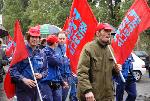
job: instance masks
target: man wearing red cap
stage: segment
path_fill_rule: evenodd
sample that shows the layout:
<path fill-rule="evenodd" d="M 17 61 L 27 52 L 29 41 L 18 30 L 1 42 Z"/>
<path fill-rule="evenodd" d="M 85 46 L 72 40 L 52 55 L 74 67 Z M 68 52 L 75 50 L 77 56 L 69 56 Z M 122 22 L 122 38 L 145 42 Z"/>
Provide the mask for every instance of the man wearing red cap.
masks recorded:
<path fill-rule="evenodd" d="M 113 101 L 114 99 L 113 95 L 112 78 L 112 70 L 118 72 L 120 67 L 121 66 L 117 65 L 114 67 L 113 64 L 113 60 L 109 51 L 108 46 L 110 44 L 111 40 L 111 31 L 113 30 L 111 26 L 109 24 L 105 23 L 102 23 L 97 25 L 95 34 L 95 38 L 93 41 L 89 42 L 84 46 L 80 55 L 79 61 L 78 64 L 78 71 L 77 69 L 78 75 L 78 96 L 80 101 Z M 113 66 L 114 68 L 113 70 Z M 119 66 L 119 69 L 118 67 Z"/>
<path fill-rule="evenodd" d="M 24 59 L 24 60 L 16 64 L 12 67 L 10 71 L 11 77 L 14 83 L 15 83 L 16 91 L 17 101 L 39 101 L 39 96 L 36 85 L 33 75 L 35 75 L 35 76 L 38 81 L 38 85 L 39 83 L 39 81 L 47 75 L 47 71 L 46 73 L 47 68 L 44 68 L 43 65 L 43 55 L 42 53 L 37 47 L 38 44 L 40 39 L 40 33 L 37 27 L 31 27 L 28 32 L 27 39 L 28 42 L 27 43 L 26 47 L 28 51 L 29 55 L 29 57 L 31 61 L 35 74 L 32 73 L 30 65 L 28 59 Z"/>
<path fill-rule="evenodd" d="M 43 51 L 45 55 L 44 57 L 46 58 L 44 62 L 44 66 L 47 66 L 48 70 L 48 76 L 42 80 L 42 90 L 41 88 L 42 92 L 42 96 L 44 96 L 43 101 L 62 101 L 62 87 L 64 83 L 60 72 L 60 68 L 62 64 L 62 61 L 59 55 L 55 50 L 58 45 L 58 37 L 54 35 L 49 35 L 46 40 L 47 41 L 47 45 L 43 50 Z"/>

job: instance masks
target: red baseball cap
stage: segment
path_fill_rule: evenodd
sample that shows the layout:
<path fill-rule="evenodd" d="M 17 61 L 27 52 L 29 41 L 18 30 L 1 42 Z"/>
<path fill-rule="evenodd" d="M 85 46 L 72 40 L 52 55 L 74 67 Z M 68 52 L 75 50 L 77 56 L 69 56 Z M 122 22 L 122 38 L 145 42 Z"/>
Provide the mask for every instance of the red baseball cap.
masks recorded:
<path fill-rule="evenodd" d="M 107 23 L 99 23 L 96 28 L 96 31 L 102 30 L 102 29 L 115 30 Z"/>
<path fill-rule="evenodd" d="M 28 35 L 35 36 L 39 37 L 40 35 L 40 26 L 36 26 L 34 27 L 30 27 L 28 32 L 26 32 L 30 34 Z"/>
<path fill-rule="evenodd" d="M 49 35 L 46 40 L 48 43 L 53 43 L 58 42 L 58 37 L 54 35 Z"/>

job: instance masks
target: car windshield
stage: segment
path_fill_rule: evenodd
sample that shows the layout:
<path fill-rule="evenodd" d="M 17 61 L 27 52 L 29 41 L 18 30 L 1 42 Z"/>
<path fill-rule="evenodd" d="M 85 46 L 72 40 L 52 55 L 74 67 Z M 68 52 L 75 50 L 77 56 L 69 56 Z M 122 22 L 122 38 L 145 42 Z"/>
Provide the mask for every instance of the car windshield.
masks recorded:
<path fill-rule="evenodd" d="M 2 49 L 4 49 L 5 50 L 7 46 L 8 45 L 2 44 Z"/>
<path fill-rule="evenodd" d="M 144 51 L 134 51 L 134 53 L 138 56 L 148 56 L 148 54 Z"/>

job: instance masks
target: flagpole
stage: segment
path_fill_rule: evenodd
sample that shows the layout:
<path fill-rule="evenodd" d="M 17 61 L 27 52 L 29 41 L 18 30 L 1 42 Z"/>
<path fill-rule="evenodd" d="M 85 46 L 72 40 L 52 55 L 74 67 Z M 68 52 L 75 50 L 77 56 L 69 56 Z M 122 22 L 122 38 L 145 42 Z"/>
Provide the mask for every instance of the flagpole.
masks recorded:
<path fill-rule="evenodd" d="M 29 62 L 33 76 L 36 84 L 39 95 L 40 99 L 40 101 L 43 101 L 42 98 L 39 88 L 36 78 L 34 74 L 35 74 L 33 68 L 30 58 L 28 57 Z"/>
<path fill-rule="evenodd" d="M 115 58 L 110 45 L 108 45 L 108 47 L 110 51 L 112 56 L 115 63 L 117 63 L 117 62 Z M 123 76 L 121 71 L 119 71 L 120 76 L 123 82 L 125 83 L 126 82 Z"/>
<path fill-rule="evenodd" d="M 71 85 L 70 85 L 68 93 L 66 98 L 65 101 L 71 101 L 69 100 L 70 96 L 71 90 Z"/>

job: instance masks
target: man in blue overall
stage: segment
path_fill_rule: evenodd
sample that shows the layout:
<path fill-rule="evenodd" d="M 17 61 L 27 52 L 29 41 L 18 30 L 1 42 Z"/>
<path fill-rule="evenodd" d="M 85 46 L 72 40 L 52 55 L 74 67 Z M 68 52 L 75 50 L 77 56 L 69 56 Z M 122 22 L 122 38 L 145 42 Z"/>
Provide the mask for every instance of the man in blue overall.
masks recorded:
<path fill-rule="evenodd" d="M 123 101 L 124 90 L 126 91 L 128 95 L 125 101 L 135 101 L 137 95 L 136 88 L 136 84 L 135 80 L 136 81 L 133 74 L 133 66 L 132 62 L 134 61 L 132 55 L 130 55 L 122 66 L 122 73 L 126 81 L 125 83 L 123 82 L 122 81 L 119 75 L 116 79 L 117 84 L 116 89 L 116 101 Z"/>
<path fill-rule="evenodd" d="M 27 43 L 26 47 L 28 51 L 29 55 L 29 57 L 33 66 L 33 71 L 34 69 L 35 74 L 32 73 L 31 68 L 29 63 L 28 58 L 14 65 L 10 70 L 10 74 L 12 79 L 15 84 L 16 91 L 17 101 L 39 101 L 39 96 L 36 85 L 33 75 L 35 75 L 35 76 L 37 80 L 39 85 L 40 85 L 40 80 L 46 76 L 47 74 L 47 68 L 44 68 L 43 65 L 43 55 L 41 51 L 42 50 L 37 49 L 37 46 L 39 42 L 40 38 L 40 34 L 38 29 L 34 27 L 31 27 L 28 32 L 27 39 L 28 42 Z"/>
<path fill-rule="evenodd" d="M 64 81 L 67 82 L 68 85 L 69 83 L 69 87 L 63 88 L 62 89 L 62 101 L 65 101 L 68 94 L 69 96 L 70 94 L 70 101 L 78 101 L 77 100 L 76 94 L 74 94 L 72 93 L 77 91 L 75 91 L 76 85 L 75 87 L 76 82 L 73 80 L 75 80 L 73 75 L 72 74 L 70 65 L 70 61 L 66 55 L 66 32 L 64 31 L 62 31 L 58 33 L 58 37 L 59 41 L 58 46 L 56 49 L 56 52 L 61 55 L 59 55 L 62 61 L 62 64 L 60 68 L 61 74 Z M 72 91 L 68 92 L 70 88 L 72 89 L 70 90 Z M 76 97 L 76 100 L 75 99 Z"/>
<path fill-rule="evenodd" d="M 44 62 L 44 66 L 47 66 L 48 68 L 48 76 L 42 80 L 42 96 L 44 96 L 43 100 L 46 101 L 62 101 L 62 87 L 64 84 L 64 82 L 60 72 L 60 68 L 62 64 L 62 61 L 59 55 L 55 50 L 58 45 L 58 37 L 54 35 L 49 35 L 47 38 L 47 45 L 43 50 L 43 51 L 45 55 L 44 57 L 46 58 Z"/>

